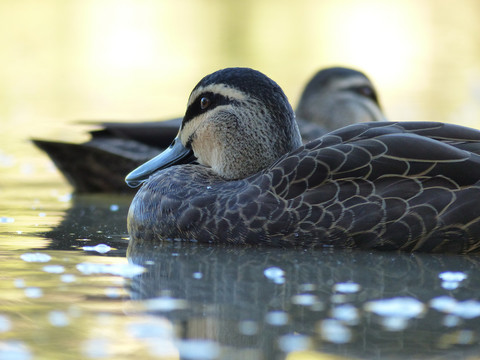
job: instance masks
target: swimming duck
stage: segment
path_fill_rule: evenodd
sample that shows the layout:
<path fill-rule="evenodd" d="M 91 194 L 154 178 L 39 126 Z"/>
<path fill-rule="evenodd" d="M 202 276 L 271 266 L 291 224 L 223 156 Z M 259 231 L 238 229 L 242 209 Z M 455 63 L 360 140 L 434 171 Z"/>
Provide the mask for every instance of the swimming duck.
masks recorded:
<path fill-rule="evenodd" d="M 349 68 L 339 67 L 333 67 L 319 71 L 310 79 L 302 93 L 296 111 L 296 118 L 304 142 L 316 139 L 326 133 L 354 123 L 377 121 L 386 121 L 385 116 L 382 112 L 377 93 L 373 84 L 364 73 Z"/>
<path fill-rule="evenodd" d="M 189 97 L 186 112 L 177 136 L 169 148 L 128 175 L 125 180 L 131 187 L 143 184 L 132 201 L 128 216 L 128 231 L 133 242 L 175 239 L 227 244 L 261 244 L 277 246 L 327 246 L 369 249 L 463 253 L 479 251 L 480 245 L 480 131 L 456 125 L 430 122 L 377 122 L 349 125 L 303 145 L 291 106 L 281 88 L 264 74 L 248 68 L 227 68 L 204 77 L 195 87 Z M 174 165 L 193 154 L 197 160 L 196 164 Z"/>
<path fill-rule="evenodd" d="M 124 182 L 125 175 L 169 146 L 176 135 L 182 118 L 164 121 L 130 122 L 129 123 L 113 122 L 102 123 L 100 130 L 91 131 L 91 140 L 82 144 L 76 144 L 34 139 L 34 144 L 47 153 L 78 193 L 99 192 L 133 192 Z M 321 70 L 310 80 L 302 94 L 297 110 L 299 127 L 304 141 L 312 140 L 332 130 L 351 123 L 384 120 L 374 86 L 362 72 L 342 67 L 333 67 Z"/>

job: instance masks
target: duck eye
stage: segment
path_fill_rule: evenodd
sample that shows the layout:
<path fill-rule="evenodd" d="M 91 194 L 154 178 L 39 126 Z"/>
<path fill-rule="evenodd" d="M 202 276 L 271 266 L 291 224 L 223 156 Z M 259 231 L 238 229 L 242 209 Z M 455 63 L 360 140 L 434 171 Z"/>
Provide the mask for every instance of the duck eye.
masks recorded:
<path fill-rule="evenodd" d="M 209 106 L 211 102 L 209 98 L 207 97 L 202 97 L 200 100 L 200 106 L 202 110 L 204 110 Z"/>
<path fill-rule="evenodd" d="M 367 86 L 360 86 L 355 89 L 357 93 L 366 97 L 367 97 L 371 98 L 375 96 L 374 95 L 373 89 Z"/>

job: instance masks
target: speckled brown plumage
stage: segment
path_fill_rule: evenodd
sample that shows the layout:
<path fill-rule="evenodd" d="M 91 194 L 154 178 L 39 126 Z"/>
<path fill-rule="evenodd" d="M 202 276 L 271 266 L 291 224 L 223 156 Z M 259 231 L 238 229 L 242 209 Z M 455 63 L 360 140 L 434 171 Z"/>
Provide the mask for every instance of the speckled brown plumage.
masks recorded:
<path fill-rule="evenodd" d="M 131 206 L 128 219 L 129 232 L 132 240 L 177 239 L 217 243 L 246 244 L 267 244 L 277 246 L 328 246 L 370 249 L 465 253 L 478 251 L 480 247 L 480 156 L 480 131 L 454 125 L 426 122 L 377 122 L 352 125 L 328 134 L 282 156 L 271 165 L 259 172 L 243 179 L 227 180 L 207 166 L 189 164 L 166 168 L 153 174 L 138 192 Z"/>
<path fill-rule="evenodd" d="M 327 245 L 373 249 L 464 253 L 477 251 L 480 245 L 480 185 L 480 157 L 447 144 L 465 139 L 480 146 L 480 132 L 455 126 L 435 123 L 377 123 L 348 127 L 303 146 L 260 173 L 245 179 L 226 182 L 217 176 L 208 168 L 197 165 L 176 166 L 159 172 L 140 190 L 132 205 L 129 230 L 132 238 L 170 238 L 193 239 L 205 242 L 223 242 L 239 244 L 268 243 L 274 245 Z M 465 132 L 463 137 L 456 137 L 448 138 L 448 132 Z M 428 132 L 429 137 L 418 135 Z"/>

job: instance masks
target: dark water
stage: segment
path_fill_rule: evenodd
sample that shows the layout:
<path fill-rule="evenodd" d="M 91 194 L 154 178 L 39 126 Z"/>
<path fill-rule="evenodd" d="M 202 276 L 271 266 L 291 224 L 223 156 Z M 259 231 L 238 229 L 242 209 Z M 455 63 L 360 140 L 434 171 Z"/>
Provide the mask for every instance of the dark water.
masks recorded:
<path fill-rule="evenodd" d="M 16 190 L 30 195 L 18 198 L 18 193 L 4 191 L 1 210 L 0 254 L 3 274 L 0 278 L 0 359 L 126 358 L 159 359 L 433 359 L 476 359 L 479 352 L 480 308 L 478 286 L 480 275 L 480 257 L 418 254 L 377 253 L 355 251 L 228 247 L 173 242 L 128 244 L 125 219 L 130 197 L 95 196 L 71 197 L 62 194 L 63 184 L 53 184 L 17 185 Z M 10 210 L 12 200 L 23 205 Z M 31 197 L 32 191 L 47 195 Z"/>

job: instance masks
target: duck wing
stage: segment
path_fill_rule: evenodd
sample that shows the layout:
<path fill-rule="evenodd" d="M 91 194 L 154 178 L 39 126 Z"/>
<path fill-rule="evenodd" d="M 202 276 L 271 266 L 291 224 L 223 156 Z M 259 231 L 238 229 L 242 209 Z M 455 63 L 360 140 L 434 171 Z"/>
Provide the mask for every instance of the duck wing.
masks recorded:
<path fill-rule="evenodd" d="M 101 129 L 89 132 L 92 136 L 92 140 L 103 140 L 108 138 L 127 139 L 134 140 L 140 143 L 162 149 L 168 147 L 177 134 L 181 125 L 182 118 L 176 118 L 171 120 L 159 121 L 129 122 L 104 122 L 100 124 Z"/>
<path fill-rule="evenodd" d="M 329 134 L 302 147 L 281 159 L 263 175 L 271 177 L 272 193 L 282 199 L 270 213 L 278 214 L 280 220 L 271 221 L 269 236 L 281 236 L 274 231 L 281 229 L 282 235 L 302 234 L 304 240 L 337 246 L 418 251 L 463 253 L 477 251 L 480 246 L 480 186 L 480 156 L 463 148 L 465 144 L 477 149 L 480 141 L 480 131 L 453 125 L 424 123 L 390 123 L 386 125 L 376 123 L 354 125 Z M 267 213 L 268 202 L 264 200 L 262 213 Z"/>
<path fill-rule="evenodd" d="M 76 144 L 34 139 L 33 142 L 36 146 L 47 153 L 56 166 L 75 189 L 76 193 L 104 192 L 134 193 L 134 190 L 128 187 L 125 182 L 125 176 L 133 169 L 145 161 L 145 159 L 126 156 L 124 152 L 116 153 L 111 151 L 112 147 L 107 150 L 85 144 Z M 146 145 L 136 143 L 137 146 L 141 147 Z"/>

